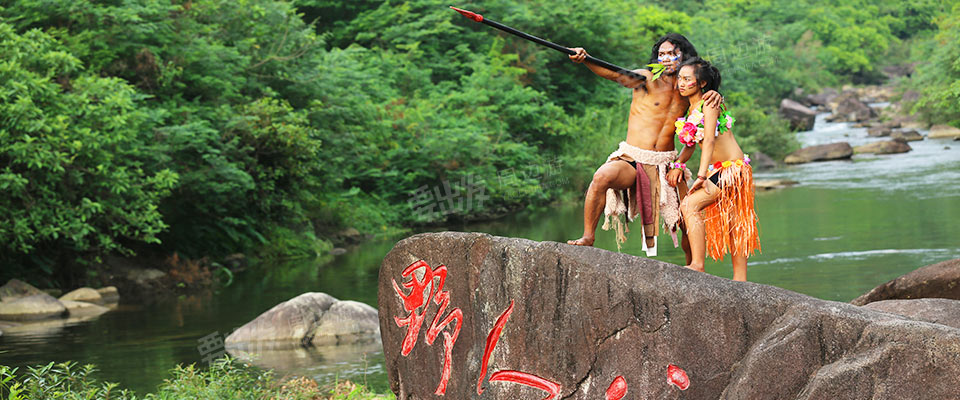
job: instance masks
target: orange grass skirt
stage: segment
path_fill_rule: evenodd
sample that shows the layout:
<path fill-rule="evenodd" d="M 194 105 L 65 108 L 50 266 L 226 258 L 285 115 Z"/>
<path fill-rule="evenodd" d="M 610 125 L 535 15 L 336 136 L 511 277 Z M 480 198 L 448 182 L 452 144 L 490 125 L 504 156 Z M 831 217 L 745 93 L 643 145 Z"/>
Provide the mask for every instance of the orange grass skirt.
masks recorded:
<path fill-rule="evenodd" d="M 752 174 L 752 169 L 749 165 L 735 162 L 729 166 L 720 168 L 720 185 L 721 194 L 717 201 L 706 207 L 703 211 L 707 252 L 713 259 L 722 261 L 725 254 L 730 253 L 736 255 L 749 256 L 756 251 L 761 251 L 758 228 L 758 218 L 755 211 L 754 200 L 754 186 Z"/>

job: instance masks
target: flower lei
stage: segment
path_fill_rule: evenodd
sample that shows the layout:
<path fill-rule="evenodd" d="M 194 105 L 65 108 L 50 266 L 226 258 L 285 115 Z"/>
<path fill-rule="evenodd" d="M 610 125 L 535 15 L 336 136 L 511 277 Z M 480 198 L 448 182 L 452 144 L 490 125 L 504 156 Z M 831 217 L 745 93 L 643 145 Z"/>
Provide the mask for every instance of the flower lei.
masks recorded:
<path fill-rule="evenodd" d="M 703 101 L 701 101 L 700 106 L 687 114 L 685 117 L 678 118 L 675 123 L 676 133 L 679 138 L 681 143 L 688 147 L 692 147 L 703 140 L 704 132 L 703 120 L 704 116 L 702 111 Z M 721 106 L 722 111 L 717 120 L 717 128 L 715 132 L 715 137 L 730 130 L 735 120 L 731 114 Z"/>

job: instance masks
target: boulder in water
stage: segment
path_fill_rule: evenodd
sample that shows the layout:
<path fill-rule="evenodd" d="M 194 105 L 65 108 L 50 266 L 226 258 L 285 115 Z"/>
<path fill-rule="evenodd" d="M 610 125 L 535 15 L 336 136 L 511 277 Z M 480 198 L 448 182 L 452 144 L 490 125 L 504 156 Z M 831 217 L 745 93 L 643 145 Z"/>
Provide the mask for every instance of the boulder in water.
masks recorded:
<path fill-rule="evenodd" d="M 862 306 L 869 309 L 897 314 L 913 319 L 960 328 L 960 300 L 945 299 L 937 298 L 922 298 L 924 299 L 901 300 L 883 300 L 870 303 Z"/>
<path fill-rule="evenodd" d="M 922 267 L 879 286 L 851 301 L 855 305 L 864 305 L 876 301 L 896 299 L 941 298 L 960 300 L 960 259 L 956 259 Z"/>
<path fill-rule="evenodd" d="M 802 131 L 808 131 L 813 129 L 815 121 L 816 112 L 801 104 L 790 99 L 783 99 L 781 102 L 779 112 L 782 117 L 789 121 L 793 130 Z"/>
<path fill-rule="evenodd" d="M 903 153 L 911 151 L 911 147 L 904 142 L 893 140 L 895 141 L 883 141 L 870 143 L 855 147 L 853 151 L 856 153 L 893 154 L 899 153 Z"/>
<path fill-rule="evenodd" d="M 84 287 L 72 291 L 60 297 L 61 302 L 65 300 L 70 301 L 82 302 L 96 304 L 103 304 L 104 302 L 102 297 L 98 291 L 88 287 Z"/>
<path fill-rule="evenodd" d="M 227 349 L 251 350 L 260 349 L 272 350 L 293 348 L 311 345 L 323 345 L 366 341 L 379 339 L 379 327 L 376 310 L 368 305 L 351 301 L 340 301 L 324 293 L 311 292 L 303 294 L 277 305 L 235 331 L 226 338 L 225 343 Z"/>
<path fill-rule="evenodd" d="M 18 279 L 12 279 L 0 288 L 0 301 L 10 301 L 24 297 L 40 294 L 46 294 L 43 291 Z"/>
<path fill-rule="evenodd" d="M 915 130 L 894 131 L 890 136 L 894 140 L 904 142 L 918 141 L 922 141 L 923 137 L 920 133 Z"/>
<path fill-rule="evenodd" d="M 953 398 L 958 393 L 955 378 L 960 372 L 960 329 L 912 320 L 843 303 L 820 300 L 771 286 L 732 281 L 659 261 L 594 248 L 469 233 L 442 232 L 417 235 L 398 242 L 382 262 L 378 291 L 382 342 L 390 387 L 400 400 L 445 397 L 452 399 L 604 399 L 607 393 L 624 393 L 636 399 L 787 399 L 919 398 Z"/>
<path fill-rule="evenodd" d="M 78 317 L 84 318 L 87 317 L 95 317 L 103 314 L 109 311 L 109 309 L 100 305 L 92 303 L 68 300 L 61 300 L 60 301 L 68 311 L 71 318 Z"/>
<path fill-rule="evenodd" d="M 11 321 L 28 321 L 52 318 L 59 318 L 67 315 L 67 309 L 57 299 L 44 293 L 19 298 L 9 301 L 0 302 L 0 319 Z"/>
<path fill-rule="evenodd" d="M 817 161 L 823 161 L 845 159 L 849 159 L 853 154 L 853 148 L 846 142 L 835 143 L 811 146 L 800 149 L 786 156 L 784 162 L 788 164 L 796 164 Z"/>
<path fill-rule="evenodd" d="M 808 102 L 814 105 L 819 106 L 825 106 L 830 104 L 839 94 L 837 90 L 833 88 L 826 88 L 818 94 L 814 95 L 808 95 L 806 98 Z"/>
<path fill-rule="evenodd" d="M 795 185 L 800 182 L 794 180 L 784 179 L 771 179 L 769 180 L 755 180 L 754 183 L 755 188 L 761 190 L 769 190 L 782 188 Z"/>
<path fill-rule="evenodd" d="M 97 291 L 100 295 L 104 303 L 117 303 L 119 300 L 119 294 L 118 289 L 114 286 L 109 286 L 97 289 Z"/>
<path fill-rule="evenodd" d="M 930 128 L 930 131 L 928 137 L 931 138 L 956 138 L 960 137 L 960 129 L 952 126 L 946 125 L 935 125 Z"/>
<path fill-rule="evenodd" d="M 834 114 L 830 120 L 838 122 L 845 122 L 864 121 L 869 120 L 878 116 L 876 111 L 861 101 L 854 94 L 841 96 L 841 98 L 834 110 Z"/>
<path fill-rule="evenodd" d="M 759 151 L 757 151 L 749 155 L 751 159 L 750 164 L 754 170 L 758 170 L 769 169 L 774 168 L 778 166 L 777 162 L 769 156 Z"/>

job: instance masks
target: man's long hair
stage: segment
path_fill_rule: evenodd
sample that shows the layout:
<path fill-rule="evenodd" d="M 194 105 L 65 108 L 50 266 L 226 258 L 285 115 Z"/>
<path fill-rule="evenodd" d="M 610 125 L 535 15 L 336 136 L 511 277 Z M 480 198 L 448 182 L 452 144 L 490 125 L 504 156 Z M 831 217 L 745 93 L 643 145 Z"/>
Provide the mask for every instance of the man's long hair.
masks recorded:
<path fill-rule="evenodd" d="M 653 46 L 649 63 L 659 63 L 658 56 L 660 46 L 665 42 L 670 42 L 681 51 L 681 58 L 678 64 L 684 61 L 698 56 L 698 53 L 692 43 L 686 38 L 683 35 L 675 33 L 670 33 L 661 37 Z"/>

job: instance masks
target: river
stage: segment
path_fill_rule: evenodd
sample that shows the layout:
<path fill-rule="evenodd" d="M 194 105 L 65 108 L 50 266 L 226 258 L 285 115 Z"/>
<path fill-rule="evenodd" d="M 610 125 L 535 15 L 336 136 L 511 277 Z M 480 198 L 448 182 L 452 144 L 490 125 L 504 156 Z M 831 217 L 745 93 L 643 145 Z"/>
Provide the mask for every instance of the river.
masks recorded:
<path fill-rule="evenodd" d="M 852 160 L 812 163 L 759 172 L 756 179 L 791 179 L 800 182 L 794 187 L 756 193 L 763 253 L 749 259 L 748 279 L 829 300 L 848 301 L 877 285 L 922 266 L 960 256 L 960 152 L 960 142 L 928 139 L 911 143 L 912 152 L 893 155 L 856 155 Z M 204 350 L 211 343 L 278 303 L 308 291 L 323 291 L 341 299 L 357 300 L 376 306 L 377 275 L 380 262 L 398 238 L 362 244 L 328 262 L 295 262 L 284 265 L 259 266 L 239 275 L 235 284 L 207 296 L 187 296 L 149 307 L 123 307 L 94 321 L 34 335 L 0 335 L 0 363 L 15 366 L 34 365 L 52 361 L 75 360 L 98 365 L 100 379 L 114 381 L 141 394 L 154 391 L 177 363 L 200 363 L 213 354 Z M 287 373 L 308 375 L 323 383 L 346 379 L 368 384 L 378 391 L 388 390 L 381 351 L 374 347 L 344 353 L 304 352 L 274 364 L 282 375 Z M 520 213 L 494 222 L 448 227 L 453 230 L 472 231 L 544 241 L 562 241 L 578 237 L 582 229 L 582 205 L 579 201 L 552 207 L 547 211 Z M 864 128 L 853 128 L 847 123 L 826 123 L 820 115 L 815 130 L 798 134 L 803 146 L 847 140 L 853 146 L 888 138 L 868 138 Z M 683 254 L 662 235 L 658 259 L 683 265 Z M 708 260 L 706 272 L 729 278 L 732 274 L 728 258 L 724 263 Z M 616 252 L 612 233 L 600 231 L 595 246 Z M 641 255 L 640 242 L 633 238 L 621 249 L 624 253 Z"/>

